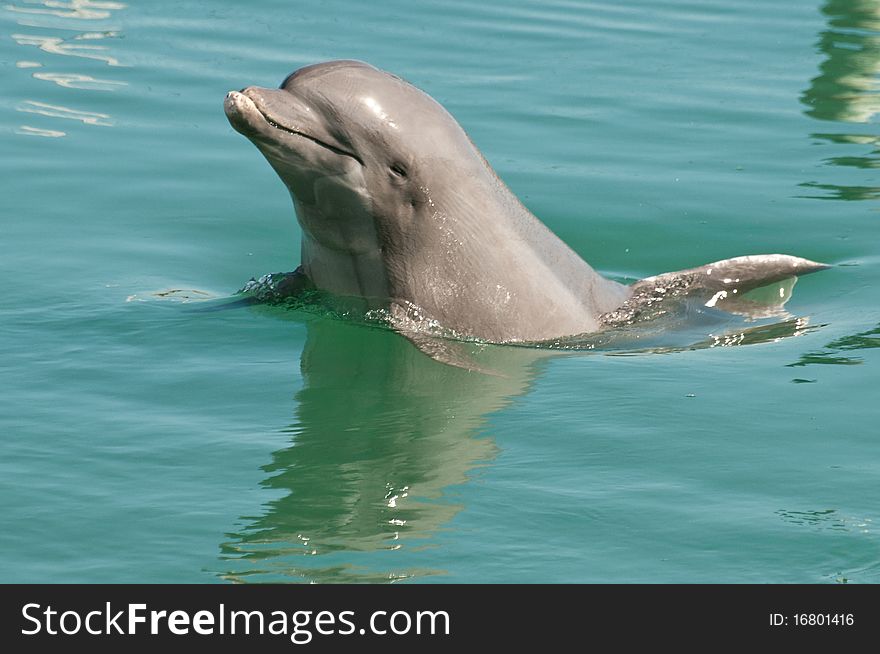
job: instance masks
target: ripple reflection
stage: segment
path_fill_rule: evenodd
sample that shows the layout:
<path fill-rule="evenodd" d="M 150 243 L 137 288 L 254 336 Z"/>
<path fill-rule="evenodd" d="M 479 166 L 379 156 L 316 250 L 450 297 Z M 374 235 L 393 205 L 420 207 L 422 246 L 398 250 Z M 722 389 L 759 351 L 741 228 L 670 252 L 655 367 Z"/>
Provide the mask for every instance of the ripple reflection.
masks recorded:
<path fill-rule="evenodd" d="M 25 5 L 6 5 L 6 9 L 16 13 L 32 15 L 47 15 L 61 18 L 87 20 L 101 20 L 109 18 L 114 10 L 124 9 L 126 5 L 121 3 L 109 1 L 79 0 L 37 0 L 36 2 L 32 1 Z"/>
<path fill-rule="evenodd" d="M 53 138 L 62 137 L 66 135 L 64 131 L 43 129 L 24 125 L 19 127 L 16 133 L 26 135 L 39 136 Z"/>
<path fill-rule="evenodd" d="M 26 101 L 18 106 L 18 111 L 52 117 L 79 121 L 85 124 L 108 126 L 112 125 L 109 115 L 104 113 L 82 111 L 68 108 L 63 106 L 55 105 L 34 101 Z"/>
<path fill-rule="evenodd" d="M 19 34 L 11 34 L 12 38 L 20 45 L 34 46 L 47 53 L 51 54 L 84 58 L 102 61 L 111 66 L 119 66 L 120 62 L 117 58 L 107 53 L 108 47 L 99 45 L 87 45 L 71 43 L 66 39 L 61 37 L 43 36 Z"/>
<path fill-rule="evenodd" d="M 827 0 L 821 11 L 827 18 L 828 26 L 820 35 L 817 48 L 824 57 L 819 72 L 801 96 L 805 114 L 817 120 L 862 125 L 871 122 L 880 111 L 880 4 L 873 0 Z M 846 152 L 823 159 L 826 165 L 866 171 L 880 167 L 877 135 L 860 131 L 854 134 L 848 130 L 837 133 L 825 130 L 811 135 L 818 143 L 834 146 L 857 146 L 864 149 L 861 153 Z M 846 200 L 874 200 L 880 197 L 880 188 L 866 178 L 863 184 L 844 184 L 829 182 L 811 181 L 803 183 L 800 187 L 822 191 L 818 194 L 802 196 L 817 199 Z"/>
<path fill-rule="evenodd" d="M 22 59 L 16 63 L 16 68 L 26 71 L 38 68 L 30 76 L 39 83 L 48 82 L 69 92 L 114 91 L 128 85 L 126 81 L 115 79 L 106 79 L 96 71 L 88 70 L 53 70 L 53 65 L 60 62 L 57 57 L 83 61 L 82 65 L 120 67 L 124 65 L 108 45 L 98 42 L 121 37 L 123 33 L 103 22 L 112 17 L 115 11 L 126 8 L 126 4 L 109 1 L 74 0 L 25 1 L 3 6 L 20 27 L 38 28 L 42 33 L 18 31 L 9 35 L 16 44 L 29 49 L 34 48 L 47 56 L 47 60 Z M 75 120 L 84 125 L 97 125 L 108 126 L 113 124 L 111 116 L 103 112 L 71 109 L 66 100 L 59 101 L 55 94 L 41 98 L 22 98 L 17 107 L 19 111 L 54 119 Z M 16 134 L 32 136 L 60 137 L 68 134 L 52 124 L 44 126 L 20 125 Z M 82 98 L 76 95 L 70 104 L 80 104 Z"/>
<path fill-rule="evenodd" d="M 72 88 L 88 90 L 103 90 L 108 91 L 117 86 L 125 86 L 125 82 L 110 80 L 97 79 L 88 75 L 63 73 L 38 72 L 33 74 L 34 78 L 52 82 L 66 88 Z"/>

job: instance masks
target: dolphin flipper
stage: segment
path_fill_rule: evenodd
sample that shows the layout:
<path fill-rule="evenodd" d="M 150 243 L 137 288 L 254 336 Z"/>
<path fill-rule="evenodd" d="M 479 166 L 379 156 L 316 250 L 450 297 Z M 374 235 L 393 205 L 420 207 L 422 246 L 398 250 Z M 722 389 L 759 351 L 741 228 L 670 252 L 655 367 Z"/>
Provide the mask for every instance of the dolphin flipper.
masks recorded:
<path fill-rule="evenodd" d="M 633 323 L 648 309 L 669 298 L 679 297 L 705 296 L 706 306 L 714 306 L 719 301 L 771 284 L 829 268 L 829 265 L 789 255 L 771 254 L 742 256 L 715 262 L 698 267 L 647 277 L 631 285 L 632 295 L 622 306 L 601 316 L 600 323 L 609 326 Z"/>
<path fill-rule="evenodd" d="M 261 302 L 269 302 L 298 297 L 307 291 L 314 290 L 314 285 L 303 270 L 302 265 L 292 272 L 267 274 L 257 279 L 251 279 L 237 292 Z"/>

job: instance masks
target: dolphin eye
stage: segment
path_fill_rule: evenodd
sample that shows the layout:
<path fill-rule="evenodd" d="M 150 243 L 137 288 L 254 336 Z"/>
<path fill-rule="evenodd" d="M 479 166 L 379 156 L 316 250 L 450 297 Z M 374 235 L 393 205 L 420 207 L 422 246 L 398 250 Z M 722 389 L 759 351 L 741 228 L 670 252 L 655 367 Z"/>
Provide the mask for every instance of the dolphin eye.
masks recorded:
<path fill-rule="evenodd" d="M 403 178 L 407 178 L 407 172 L 405 168 L 401 164 L 395 163 L 390 166 L 390 170 L 392 174 L 398 177 Z"/>

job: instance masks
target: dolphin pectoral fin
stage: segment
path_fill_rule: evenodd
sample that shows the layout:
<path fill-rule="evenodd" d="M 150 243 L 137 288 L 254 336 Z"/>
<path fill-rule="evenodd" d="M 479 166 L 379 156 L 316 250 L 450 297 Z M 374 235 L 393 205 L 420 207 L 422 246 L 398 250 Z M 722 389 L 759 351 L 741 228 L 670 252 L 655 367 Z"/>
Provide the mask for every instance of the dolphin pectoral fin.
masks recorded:
<path fill-rule="evenodd" d="M 251 279 L 230 298 L 224 298 L 196 308 L 190 309 L 191 312 L 205 313 L 223 311 L 256 305 L 263 303 L 271 303 L 293 297 L 297 297 L 310 290 L 315 289 L 312 283 L 299 266 L 295 271 L 286 273 L 276 273 L 264 275 L 258 279 Z"/>
<path fill-rule="evenodd" d="M 238 293 L 254 298 L 259 301 L 269 302 L 298 297 L 307 291 L 314 290 L 315 286 L 300 266 L 292 272 L 267 274 L 257 279 L 252 279 L 241 288 Z"/>
<path fill-rule="evenodd" d="M 659 305 L 671 298 L 694 298 L 703 301 L 705 305 L 754 318 L 778 315 L 789 298 L 796 277 L 826 269 L 832 266 L 789 255 L 772 254 L 743 256 L 719 261 L 694 268 L 665 273 L 643 279 L 632 285 L 632 296 L 620 307 L 601 316 L 599 321 L 606 326 L 629 324 L 660 311 Z M 768 291 L 767 297 L 753 294 L 749 297 L 743 297 L 747 292 L 779 283 Z"/>
<path fill-rule="evenodd" d="M 281 297 L 295 297 L 301 295 L 304 291 L 314 290 L 315 286 L 300 266 L 291 273 L 285 273 L 278 280 L 275 286 L 276 293 Z"/>

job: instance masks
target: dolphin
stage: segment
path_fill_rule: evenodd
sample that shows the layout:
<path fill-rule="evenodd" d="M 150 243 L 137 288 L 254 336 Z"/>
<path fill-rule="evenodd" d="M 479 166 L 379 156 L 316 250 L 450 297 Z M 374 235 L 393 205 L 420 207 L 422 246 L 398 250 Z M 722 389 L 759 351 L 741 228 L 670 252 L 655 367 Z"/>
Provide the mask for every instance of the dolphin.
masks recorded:
<path fill-rule="evenodd" d="M 534 343 L 595 332 L 636 321 L 645 309 L 671 297 L 698 297 L 712 307 L 755 288 L 827 268 L 826 264 L 783 254 L 742 256 L 676 272 L 668 272 L 625 285 L 600 275 L 536 217 L 509 190 L 458 123 L 436 100 L 401 78 L 363 62 L 344 60 L 309 65 L 290 74 L 277 89 L 251 87 L 227 93 L 224 108 L 232 127 L 254 143 L 290 191 L 302 232 L 301 265 L 275 288 L 281 292 L 295 294 L 311 288 L 363 301 L 365 308 L 384 311 L 393 327 L 419 344 L 420 333 L 495 343 Z"/>

